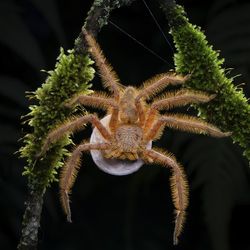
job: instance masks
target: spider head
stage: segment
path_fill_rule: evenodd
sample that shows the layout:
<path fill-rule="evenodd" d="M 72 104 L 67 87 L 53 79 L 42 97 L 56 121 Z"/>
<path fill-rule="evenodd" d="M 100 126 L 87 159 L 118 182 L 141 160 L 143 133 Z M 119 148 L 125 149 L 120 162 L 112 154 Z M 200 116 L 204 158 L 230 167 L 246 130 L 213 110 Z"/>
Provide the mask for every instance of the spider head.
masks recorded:
<path fill-rule="evenodd" d="M 120 99 L 119 103 L 120 111 L 119 115 L 120 121 L 121 121 L 126 124 L 132 124 L 138 121 L 138 113 L 135 105 L 136 89 L 130 86 L 124 90 L 123 94 Z"/>

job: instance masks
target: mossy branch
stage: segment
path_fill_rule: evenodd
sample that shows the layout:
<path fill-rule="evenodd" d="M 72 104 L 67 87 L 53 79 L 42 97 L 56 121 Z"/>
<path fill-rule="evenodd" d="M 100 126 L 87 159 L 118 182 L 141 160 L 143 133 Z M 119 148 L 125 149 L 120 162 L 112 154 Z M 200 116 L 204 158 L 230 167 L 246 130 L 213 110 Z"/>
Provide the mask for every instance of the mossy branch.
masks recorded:
<path fill-rule="evenodd" d="M 231 131 L 233 140 L 244 148 L 244 154 L 250 161 L 250 106 L 241 89 L 238 88 L 233 85 L 233 78 L 227 77 L 226 71 L 223 67 L 223 62 L 224 60 L 219 57 L 219 53 L 212 48 L 208 43 L 205 36 L 199 27 L 191 24 L 186 16 L 184 9 L 180 6 L 175 4 L 175 1 L 160 1 L 163 9 L 166 14 L 171 29 L 171 33 L 173 37 L 177 51 L 174 58 L 177 72 L 185 75 L 191 73 L 191 77 L 187 84 L 190 88 L 204 91 L 212 93 L 216 93 L 216 98 L 207 105 L 197 106 L 199 109 L 200 115 L 213 124 L 225 131 Z"/>
<path fill-rule="evenodd" d="M 75 93 L 82 92 L 87 93 L 90 86 L 89 82 L 93 77 L 94 71 L 91 66 L 92 62 L 87 55 L 76 55 L 73 50 L 66 55 L 62 49 L 54 70 L 48 72 L 49 75 L 45 83 L 36 91 L 32 97 L 36 99 L 38 104 L 30 106 L 31 112 L 28 114 L 30 118 L 29 125 L 33 128 L 33 132 L 25 136 L 24 141 L 25 146 L 20 149 L 21 156 L 27 159 L 27 164 L 24 173 L 28 178 L 28 184 L 30 193 L 28 201 L 26 203 L 26 211 L 24 217 L 22 239 L 18 249 L 34 249 L 25 247 L 36 246 L 37 238 L 34 234 L 38 230 L 42 204 L 42 197 L 46 189 L 50 183 L 56 180 L 57 169 L 62 165 L 62 160 L 64 155 L 68 154 L 67 150 L 63 148 L 72 142 L 67 136 L 57 142 L 44 157 L 38 160 L 36 155 L 40 152 L 43 140 L 50 129 L 63 120 L 69 115 L 69 110 L 61 104 Z"/>
<path fill-rule="evenodd" d="M 94 74 L 94 70 L 91 66 L 92 62 L 87 55 L 75 55 L 73 50 L 66 55 L 62 48 L 54 71 L 48 71 L 48 76 L 46 81 L 31 97 L 37 100 L 39 104 L 30 106 L 31 112 L 27 115 L 30 117 L 29 124 L 33 128 L 33 132 L 31 134 L 27 134 L 24 139 L 25 146 L 20 150 L 21 156 L 27 159 L 28 164 L 25 168 L 24 174 L 28 176 L 29 180 L 33 183 L 35 182 L 42 187 L 46 187 L 55 180 L 56 169 L 62 165 L 61 159 L 68 152 L 62 148 L 71 143 L 67 136 L 54 145 L 44 158 L 38 160 L 36 155 L 40 152 L 43 140 L 50 129 L 67 118 L 69 114 L 69 110 L 65 107 L 62 104 L 74 94 L 80 92 L 88 93 L 89 86 L 89 81 L 92 80 Z"/>

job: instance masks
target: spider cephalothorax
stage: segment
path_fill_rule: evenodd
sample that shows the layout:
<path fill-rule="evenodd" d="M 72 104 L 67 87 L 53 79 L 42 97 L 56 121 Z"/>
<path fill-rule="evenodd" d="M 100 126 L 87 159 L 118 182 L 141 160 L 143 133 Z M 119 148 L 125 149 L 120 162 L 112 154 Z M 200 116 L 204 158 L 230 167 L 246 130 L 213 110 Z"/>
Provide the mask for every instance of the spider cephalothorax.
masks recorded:
<path fill-rule="evenodd" d="M 171 185 L 173 200 L 176 212 L 174 235 L 174 244 L 177 244 L 179 236 L 181 232 L 185 217 L 185 213 L 188 203 L 188 189 L 185 175 L 181 166 L 171 154 L 154 149 L 148 149 L 147 144 L 152 141 L 160 137 L 162 131 L 165 126 L 189 132 L 206 134 L 217 137 L 225 137 L 231 133 L 224 133 L 214 126 L 207 123 L 200 119 L 188 116 L 173 114 L 160 115 L 159 110 L 168 110 L 174 107 L 186 105 L 192 103 L 206 103 L 216 96 L 192 90 L 184 89 L 172 92 L 168 92 L 154 101 L 153 97 L 164 90 L 168 85 L 184 84 L 187 78 L 173 73 L 167 73 L 158 75 L 147 81 L 141 89 L 137 89 L 131 86 L 125 87 L 120 84 L 118 78 L 115 73 L 107 62 L 99 46 L 91 35 L 84 31 L 84 34 L 89 47 L 89 51 L 94 59 L 101 76 L 104 87 L 108 88 L 112 94 L 109 97 L 107 94 L 97 93 L 90 95 L 79 94 L 68 101 L 65 105 L 70 108 L 78 104 L 100 108 L 108 111 L 111 117 L 107 126 L 102 124 L 97 116 L 92 114 L 84 114 L 78 117 L 74 117 L 57 127 L 49 133 L 43 145 L 40 155 L 44 154 L 49 148 L 50 144 L 55 142 L 66 134 L 73 133 L 84 128 L 85 123 L 91 123 L 100 133 L 104 140 L 98 143 L 83 143 L 79 145 L 73 150 L 71 155 L 67 160 L 63 168 L 60 178 L 60 190 L 62 205 L 67 217 L 68 221 L 71 221 L 71 215 L 69 203 L 69 194 L 73 185 L 80 163 L 80 159 L 82 152 L 86 151 L 97 150 L 101 151 L 104 158 L 109 158 L 127 160 L 133 161 L 141 158 L 145 163 L 156 163 L 168 167 L 172 170 Z M 152 99 L 150 103 L 145 102 Z"/>

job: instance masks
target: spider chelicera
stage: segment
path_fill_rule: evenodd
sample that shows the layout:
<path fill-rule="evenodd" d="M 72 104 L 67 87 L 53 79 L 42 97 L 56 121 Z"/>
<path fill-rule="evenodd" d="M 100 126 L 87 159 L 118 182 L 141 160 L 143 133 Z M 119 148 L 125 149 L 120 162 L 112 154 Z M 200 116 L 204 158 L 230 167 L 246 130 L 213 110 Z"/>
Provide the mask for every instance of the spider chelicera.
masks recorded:
<path fill-rule="evenodd" d="M 138 89 L 132 86 L 125 87 L 121 85 L 116 74 L 108 63 L 95 39 L 86 30 L 82 30 L 89 47 L 89 51 L 93 58 L 99 71 L 104 86 L 110 90 L 111 95 L 96 92 L 90 95 L 79 94 L 66 102 L 67 107 L 72 108 L 79 104 L 103 109 L 108 112 L 110 119 L 105 126 L 95 114 L 83 114 L 82 116 L 74 117 L 58 126 L 47 135 L 40 153 L 41 156 L 49 149 L 50 145 L 54 143 L 66 134 L 74 133 L 83 129 L 86 123 L 91 123 L 99 132 L 103 139 L 97 143 L 83 143 L 75 147 L 70 156 L 63 167 L 59 183 L 62 206 L 67 216 L 68 221 L 71 221 L 71 213 L 69 203 L 69 194 L 74 183 L 79 168 L 81 164 L 80 160 L 82 152 L 86 151 L 99 150 L 102 154 L 103 158 L 135 161 L 139 159 L 148 164 L 156 163 L 169 168 L 173 171 L 170 180 L 173 201 L 176 213 L 174 234 L 173 238 L 174 244 L 178 244 L 178 238 L 181 232 L 185 218 L 185 213 L 188 203 L 188 186 L 184 171 L 181 166 L 176 160 L 174 156 L 162 150 L 147 147 L 148 143 L 157 139 L 161 136 L 164 127 L 168 127 L 194 133 L 205 134 L 216 137 L 221 137 L 230 136 L 229 132 L 224 133 L 214 126 L 198 118 L 185 115 L 164 113 L 164 115 L 159 114 L 161 110 L 168 110 L 175 107 L 186 105 L 192 103 L 206 103 L 216 96 L 201 92 L 188 89 L 183 89 L 175 91 L 168 91 L 156 99 L 153 98 L 161 92 L 169 85 L 179 85 L 184 84 L 188 77 L 179 75 L 172 72 L 160 74 L 145 82 L 142 88 Z"/>

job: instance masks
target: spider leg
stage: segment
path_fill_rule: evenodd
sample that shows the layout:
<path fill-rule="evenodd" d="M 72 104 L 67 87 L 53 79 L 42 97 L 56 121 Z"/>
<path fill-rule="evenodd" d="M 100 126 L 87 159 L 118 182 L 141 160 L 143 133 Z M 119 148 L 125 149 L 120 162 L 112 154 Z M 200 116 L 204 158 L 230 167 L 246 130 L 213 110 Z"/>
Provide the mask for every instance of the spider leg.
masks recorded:
<path fill-rule="evenodd" d="M 151 140 L 155 139 L 159 134 L 160 131 L 166 126 L 172 128 L 194 133 L 205 134 L 215 137 L 226 137 L 231 135 L 231 132 L 222 132 L 220 129 L 197 118 L 185 115 L 169 115 L 165 116 L 160 116 L 158 120 L 157 121 L 148 132 L 144 138 L 144 140 L 146 143 Z"/>
<path fill-rule="evenodd" d="M 152 109 L 160 110 L 167 109 L 167 110 L 175 107 L 182 106 L 192 103 L 204 103 L 208 102 L 213 99 L 216 95 L 213 94 L 211 95 L 208 94 L 203 92 L 190 90 L 185 90 L 183 89 L 176 92 L 170 92 L 169 94 L 165 94 L 164 96 L 152 103 L 151 108 L 152 106 Z"/>
<path fill-rule="evenodd" d="M 98 68 L 101 76 L 104 87 L 106 87 L 111 91 L 112 91 L 116 100 L 119 100 L 121 84 L 119 82 L 118 77 L 112 68 L 108 63 L 100 47 L 96 41 L 95 41 L 94 37 L 85 30 L 83 28 L 83 33 L 90 48 L 89 51 L 93 57 Z"/>
<path fill-rule="evenodd" d="M 39 158 L 41 156 L 49 149 L 49 146 L 57 141 L 63 136 L 66 134 L 73 133 L 80 130 L 84 129 L 84 125 L 89 122 L 93 124 L 99 131 L 104 138 L 105 139 L 109 141 L 110 139 L 111 141 L 111 136 L 107 129 L 104 127 L 97 116 L 91 114 L 89 115 L 81 116 L 70 120 L 60 125 L 56 128 L 49 132 L 44 142 L 40 152 L 37 157 Z"/>
<path fill-rule="evenodd" d="M 88 143 L 84 144 L 81 144 L 75 148 L 71 155 L 67 160 L 62 170 L 59 183 L 60 189 L 60 194 L 62 206 L 64 211 L 67 216 L 67 220 L 71 223 L 71 214 L 69 202 L 69 195 L 74 182 L 77 175 L 78 170 L 80 167 L 80 160 L 82 152 L 92 150 L 104 150 L 108 149 L 109 145 L 108 143 L 103 143 L 95 144 Z"/>
<path fill-rule="evenodd" d="M 205 93 L 191 90 L 178 90 L 180 91 L 170 93 L 165 95 L 152 103 L 146 119 L 144 128 L 144 132 L 147 132 L 151 127 L 153 123 L 155 117 L 158 113 L 157 111 L 165 109 L 168 110 L 175 107 L 182 106 L 192 103 L 204 103 L 208 102 L 216 96 L 214 95 L 209 95 Z"/>
<path fill-rule="evenodd" d="M 189 76 L 185 76 L 185 77 L 171 73 L 163 73 L 165 74 L 160 74 L 156 76 L 151 79 L 147 80 L 143 85 L 143 87 L 139 92 L 136 98 L 136 102 L 140 102 L 139 101 L 141 98 L 148 99 L 161 91 L 166 87 L 171 84 L 174 85 L 182 84 L 186 81 Z"/>
<path fill-rule="evenodd" d="M 175 207 L 176 216 L 175 221 L 175 225 L 173 237 L 173 241 L 174 245 L 178 245 L 178 238 L 182 230 L 183 225 L 185 220 L 185 215 L 188 204 L 188 186 L 185 175 L 179 163 L 175 159 L 171 154 L 158 152 L 154 150 L 144 150 L 142 158 L 149 163 L 157 163 L 172 169 L 172 177 L 170 178 L 170 182 L 173 202 Z"/>
<path fill-rule="evenodd" d="M 148 80 L 143 84 L 143 88 L 139 90 L 139 91 L 135 99 L 135 105 L 139 114 L 140 125 L 143 127 L 145 126 L 146 117 L 145 116 L 145 112 L 142 105 L 141 101 L 142 97 L 144 99 L 148 99 L 156 94 L 161 91 L 170 84 L 175 85 L 182 84 L 186 81 L 189 76 L 182 77 L 182 76 L 174 74 L 175 73 L 167 73 L 163 74 L 160 74 Z M 152 115 L 148 116 L 147 123 L 151 120 L 152 122 L 155 115 L 156 114 L 150 114 Z"/>
<path fill-rule="evenodd" d="M 90 106 L 98 108 L 102 108 L 106 111 L 109 107 L 118 108 L 118 104 L 111 98 L 102 93 L 98 93 L 94 92 L 96 93 L 91 95 L 80 94 L 76 95 L 72 98 L 68 100 L 65 104 L 66 107 L 71 108 L 78 104 Z"/>
<path fill-rule="evenodd" d="M 66 102 L 65 106 L 71 108 L 77 104 L 87 105 L 90 106 L 100 108 L 109 109 L 111 106 L 111 118 L 109 124 L 109 125 L 111 132 L 115 132 L 118 121 L 119 107 L 116 101 L 112 98 L 110 98 L 101 93 L 96 93 L 93 95 L 88 95 L 80 94 L 75 96 L 71 99 Z"/>

